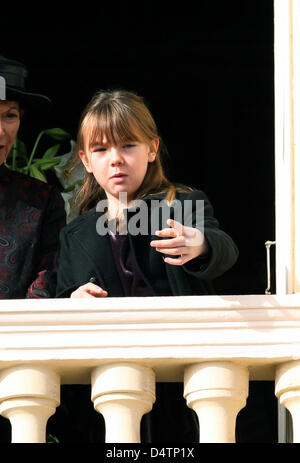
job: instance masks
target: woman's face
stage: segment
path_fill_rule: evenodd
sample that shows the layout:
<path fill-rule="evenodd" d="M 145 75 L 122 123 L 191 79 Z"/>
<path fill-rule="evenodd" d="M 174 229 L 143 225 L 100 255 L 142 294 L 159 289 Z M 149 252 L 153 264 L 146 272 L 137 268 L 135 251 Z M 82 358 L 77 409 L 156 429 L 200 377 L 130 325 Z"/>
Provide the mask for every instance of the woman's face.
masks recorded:
<path fill-rule="evenodd" d="M 20 121 L 21 113 L 20 108 L 18 103 L 13 101 L 0 101 L 0 165 L 2 165 L 6 159 L 8 155 L 11 150 L 20 125 Z"/>

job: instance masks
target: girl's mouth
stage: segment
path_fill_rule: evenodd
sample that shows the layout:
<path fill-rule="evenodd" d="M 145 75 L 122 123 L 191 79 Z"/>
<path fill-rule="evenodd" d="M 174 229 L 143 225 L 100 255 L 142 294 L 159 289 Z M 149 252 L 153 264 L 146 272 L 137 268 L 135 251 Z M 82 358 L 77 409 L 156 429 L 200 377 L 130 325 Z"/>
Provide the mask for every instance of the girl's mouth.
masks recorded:
<path fill-rule="evenodd" d="M 111 179 L 115 179 L 116 180 L 121 179 L 127 176 L 126 175 L 126 174 L 119 172 L 121 173 L 117 173 L 111 176 Z"/>
<path fill-rule="evenodd" d="M 115 174 L 110 178 L 113 183 L 115 184 L 119 184 L 123 183 L 123 182 L 127 177 L 127 175 L 123 173 L 118 173 L 116 174 Z"/>

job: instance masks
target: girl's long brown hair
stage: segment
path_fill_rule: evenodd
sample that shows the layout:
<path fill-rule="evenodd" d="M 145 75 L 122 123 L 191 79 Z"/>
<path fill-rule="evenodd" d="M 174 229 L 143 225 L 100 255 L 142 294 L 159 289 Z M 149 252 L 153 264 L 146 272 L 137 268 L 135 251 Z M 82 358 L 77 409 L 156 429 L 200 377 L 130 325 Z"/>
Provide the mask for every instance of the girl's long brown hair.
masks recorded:
<path fill-rule="evenodd" d="M 166 200 L 172 202 L 175 197 L 177 187 L 167 179 L 164 173 L 161 161 L 161 156 L 166 150 L 154 120 L 142 97 L 132 92 L 124 90 L 115 90 L 113 91 L 101 91 L 96 93 L 83 111 L 80 119 L 77 140 L 77 153 L 75 153 L 74 165 L 81 161 L 78 154 L 78 150 L 86 150 L 96 142 L 101 142 L 105 136 L 108 144 L 117 144 L 130 141 L 137 141 L 151 145 L 154 139 L 159 139 L 159 145 L 154 163 L 148 163 L 148 168 L 144 179 L 139 189 L 136 193 L 136 199 L 140 199 L 152 193 L 166 193 Z M 75 198 L 80 214 L 87 211 L 96 206 L 97 202 L 105 197 L 105 192 L 95 179 L 93 174 L 86 172 L 83 183 Z M 182 186 L 179 188 L 188 191 L 188 187 Z"/>

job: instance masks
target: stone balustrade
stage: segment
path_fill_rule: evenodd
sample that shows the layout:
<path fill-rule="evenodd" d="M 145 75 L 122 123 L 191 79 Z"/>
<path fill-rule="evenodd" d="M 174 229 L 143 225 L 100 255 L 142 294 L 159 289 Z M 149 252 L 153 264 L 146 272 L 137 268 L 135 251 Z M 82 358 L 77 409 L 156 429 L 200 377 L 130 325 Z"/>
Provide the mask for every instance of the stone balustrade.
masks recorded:
<path fill-rule="evenodd" d="M 111 298 L 80 300 L 66 299 L 0 301 L 0 414 L 9 419 L 12 427 L 12 442 L 45 442 L 47 420 L 55 411 L 60 402 L 60 384 L 92 384 L 91 398 L 97 411 L 103 415 L 106 428 L 106 442 L 140 442 L 140 422 L 143 415 L 150 411 L 155 400 L 155 381 L 183 381 L 186 404 L 195 410 L 199 419 L 200 431 L 199 442 L 234 442 L 236 415 L 246 404 L 249 380 L 275 379 L 275 393 L 282 405 L 288 409 L 292 417 L 294 443 L 300 441 L 300 294 L 289 295 L 217 296 L 199 296 L 150 298 Z"/>

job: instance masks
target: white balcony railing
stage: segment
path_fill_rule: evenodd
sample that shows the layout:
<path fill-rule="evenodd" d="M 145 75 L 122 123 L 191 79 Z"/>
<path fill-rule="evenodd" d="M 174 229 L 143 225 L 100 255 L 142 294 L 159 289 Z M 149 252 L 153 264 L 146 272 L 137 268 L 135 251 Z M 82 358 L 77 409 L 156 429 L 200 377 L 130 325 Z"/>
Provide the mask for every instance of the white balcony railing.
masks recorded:
<path fill-rule="evenodd" d="M 92 399 L 95 407 L 104 417 L 106 429 L 106 442 L 138 442 L 141 416 L 150 411 L 155 399 L 155 381 L 183 381 L 186 403 L 197 412 L 200 425 L 200 442 L 234 442 L 236 415 L 246 404 L 249 380 L 275 379 L 275 392 L 281 403 L 289 409 L 292 417 L 294 442 L 300 442 L 300 294 L 281 296 L 200 296 L 153 298 L 133 298 L 14 300 L 0 301 L 0 413 L 11 421 L 12 442 L 44 442 L 47 421 L 60 403 L 60 384 L 92 384 Z"/>

